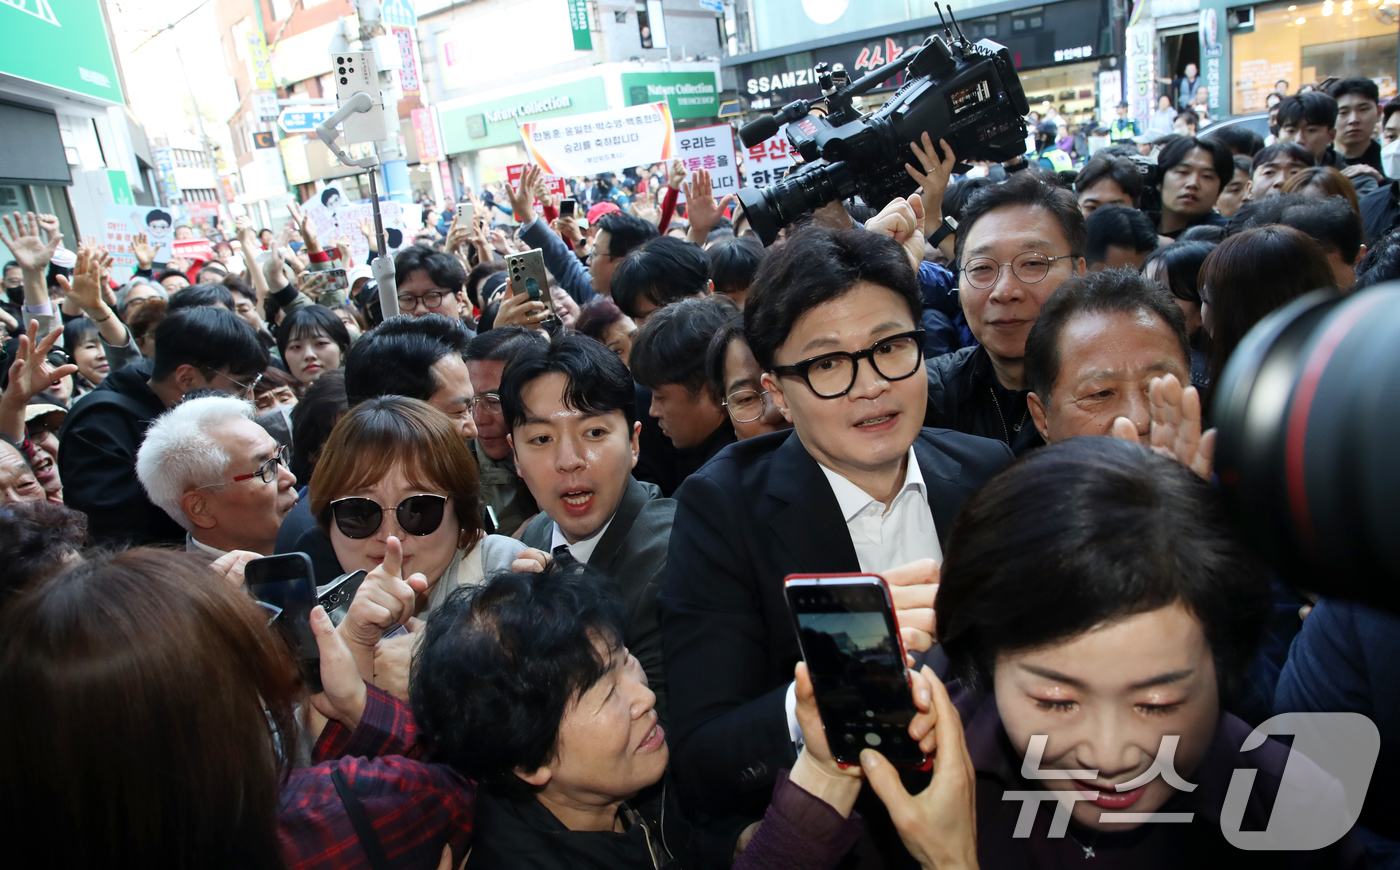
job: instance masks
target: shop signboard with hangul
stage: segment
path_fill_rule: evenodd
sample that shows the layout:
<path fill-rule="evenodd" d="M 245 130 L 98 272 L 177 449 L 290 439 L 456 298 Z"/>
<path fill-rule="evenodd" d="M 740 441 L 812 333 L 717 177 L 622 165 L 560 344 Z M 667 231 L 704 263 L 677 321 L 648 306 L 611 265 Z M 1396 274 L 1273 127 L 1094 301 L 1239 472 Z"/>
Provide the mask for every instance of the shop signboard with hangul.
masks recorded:
<path fill-rule="evenodd" d="M 776 135 L 747 149 L 742 155 L 744 159 L 748 186 L 765 187 L 780 181 L 794 162 L 786 132 L 786 125 L 783 125 Z"/>
<path fill-rule="evenodd" d="M 677 131 L 677 156 L 685 165 L 688 173 L 692 174 L 700 168 L 709 171 L 714 198 L 719 199 L 726 195 L 736 194 L 740 186 L 735 149 L 733 128 L 727 124 L 722 124 Z M 684 190 L 679 193 L 678 202 L 686 202 Z"/>

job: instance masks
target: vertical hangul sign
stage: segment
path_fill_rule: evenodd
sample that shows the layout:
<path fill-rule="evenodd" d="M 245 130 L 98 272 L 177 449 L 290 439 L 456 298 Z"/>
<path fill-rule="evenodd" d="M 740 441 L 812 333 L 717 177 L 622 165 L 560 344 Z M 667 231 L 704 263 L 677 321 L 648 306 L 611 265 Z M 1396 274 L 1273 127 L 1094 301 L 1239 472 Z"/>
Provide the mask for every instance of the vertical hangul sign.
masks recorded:
<path fill-rule="evenodd" d="M 791 146 L 786 134 L 786 125 L 783 125 L 776 135 L 747 149 L 744 155 L 748 186 L 765 187 L 780 181 L 794 162 L 791 151 Z"/>
<path fill-rule="evenodd" d="M 726 195 L 737 193 L 740 187 L 734 141 L 734 130 L 727 124 L 722 124 L 676 131 L 677 150 L 676 155 L 685 165 L 690 174 L 702 168 L 710 173 L 713 196 L 718 200 Z M 686 202 L 683 189 L 679 194 L 678 202 Z"/>

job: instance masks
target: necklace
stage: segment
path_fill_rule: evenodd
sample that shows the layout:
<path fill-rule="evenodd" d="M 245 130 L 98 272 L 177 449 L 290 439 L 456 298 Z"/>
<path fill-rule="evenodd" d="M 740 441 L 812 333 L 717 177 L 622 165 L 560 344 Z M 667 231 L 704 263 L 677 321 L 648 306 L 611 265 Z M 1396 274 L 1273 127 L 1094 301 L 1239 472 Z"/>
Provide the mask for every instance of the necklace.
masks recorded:
<path fill-rule="evenodd" d="M 1072 841 L 1083 850 L 1085 859 L 1093 858 L 1097 856 L 1094 850 L 1094 844 L 1097 839 L 1097 831 L 1092 837 L 1087 845 L 1079 840 L 1074 834 L 1073 831 L 1067 828 L 1066 832 Z"/>
<path fill-rule="evenodd" d="M 994 389 L 988 385 L 989 392 L 990 392 L 996 409 L 1003 428 L 1006 443 L 1009 447 L 1011 443 L 1011 435 L 1007 428 L 1006 420 L 1001 408 Z M 1029 409 L 1028 404 L 1019 422 L 1014 425 L 1011 431 L 1018 433 L 1022 430 L 1028 416 Z"/>

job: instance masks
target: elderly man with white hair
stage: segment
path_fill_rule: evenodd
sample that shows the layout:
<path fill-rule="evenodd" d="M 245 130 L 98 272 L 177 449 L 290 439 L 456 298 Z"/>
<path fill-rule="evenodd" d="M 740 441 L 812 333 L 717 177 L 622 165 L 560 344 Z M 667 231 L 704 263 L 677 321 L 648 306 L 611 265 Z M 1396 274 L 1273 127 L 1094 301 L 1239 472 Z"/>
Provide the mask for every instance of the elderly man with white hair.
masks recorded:
<path fill-rule="evenodd" d="M 183 401 L 156 419 L 148 429 L 137 456 L 136 474 L 151 500 L 187 530 L 187 550 L 217 559 L 236 549 L 272 556 L 279 525 L 296 503 L 295 479 L 287 465 L 287 454 L 265 430 L 253 422 L 254 407 L 251 403 L 225 396 L 209 396 Z"/>

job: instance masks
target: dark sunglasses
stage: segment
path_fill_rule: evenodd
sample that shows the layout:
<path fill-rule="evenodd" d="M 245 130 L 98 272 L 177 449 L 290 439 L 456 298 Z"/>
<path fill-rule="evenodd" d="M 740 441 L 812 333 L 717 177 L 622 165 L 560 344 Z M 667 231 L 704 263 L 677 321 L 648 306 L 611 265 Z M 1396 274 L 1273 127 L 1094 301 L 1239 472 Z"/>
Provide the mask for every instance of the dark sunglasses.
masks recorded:
<path fill-rule="evenodd" d="M 347 538 L 360 539 L 370 537 L 381 527 L 383 516 L 390 508 L 384 508 L 372 499 L 360 497 L 350 497 L 331 502 L 330 508 L 337 527 Z M 404 532 L 416 536 L 427 536 L 438 530 L 443 520 L 447 497 L 423 494 L 409 497 L 392 509 L 396 514 L 397 522 Z"/>

